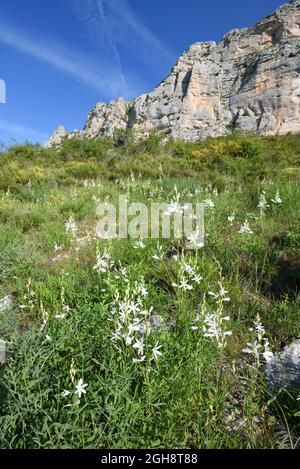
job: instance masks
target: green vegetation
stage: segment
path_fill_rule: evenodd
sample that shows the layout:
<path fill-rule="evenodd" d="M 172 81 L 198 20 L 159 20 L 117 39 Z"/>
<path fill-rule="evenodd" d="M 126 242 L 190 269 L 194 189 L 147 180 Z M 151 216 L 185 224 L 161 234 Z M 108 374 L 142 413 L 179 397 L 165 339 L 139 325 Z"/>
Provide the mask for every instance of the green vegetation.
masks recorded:
<path fill-rule="evenodd" d="M 119 131 L 113 139 L 67 140 L 60 149 L 47 150 L 37 145 L 15 145 L 0 152 L 0 337 L 6 341 L 6 364 L 0 368 L 0 447 L 7 448 L 277 448 L 294 447 L 300 435 L 299 415 L 300 403 L 295 395 L 289 401 L 269 394 L 263 376 L 264 361 L 263 352 L 279 350 L 300 336 L 300 301 L 299 296 L 300 242 L 299 218 L 300 202 L 300 135 L 262 138 L 241 134 L 195 143 L 165 141 L 155 132 L 146 140 L 137 142 L 132 133 Z M 184 240 L 100 240 L 95 237 L 97 203 L 105 201 L 117 203 L 119 194 L 128 194 L 130 202 L 173 201 L 177 197 L 182 203 L 206 201 L 206 243 L 203 249 L 186 251 Z M 260 343 L 259 358 L 242 351 L 256 340 Z M 254 322 L 261 324 L 264 330 L 259 337 L 253 327 Z M 213 333 L 213 320 L 219 335 Z"/>

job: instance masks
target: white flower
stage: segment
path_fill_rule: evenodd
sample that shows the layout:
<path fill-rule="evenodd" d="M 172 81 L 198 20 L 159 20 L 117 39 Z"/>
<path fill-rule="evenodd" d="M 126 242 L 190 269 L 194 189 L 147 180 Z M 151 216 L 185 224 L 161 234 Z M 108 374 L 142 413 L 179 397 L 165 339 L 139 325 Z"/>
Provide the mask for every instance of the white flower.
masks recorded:
<path fill-rule="evenodd" d="M 70 395 L 72 393 L 70 391 L 66 390 L 64 390 L 61 394 L 62 397 L 66 397 Z"/>
<path fill-rule="evenodd" d="M 164 258 L 165 254 L 163 248 L 163 246 L 158 243 L 157 244 L 158 253 L 151 257 L 154 259 L 157 260 L 162 260 Z"/>
<path fill-rule="evenodd" d="M 77 394 L 78 398 L 81 399 L 82 394 L 86 394 L 86 389 L 85 389 L 88 385 L 89 384 L 84 384 L 83 379 L 80 379 L 77 384 L 75 394 Z"/>
<path fill-rule="evenodd" d="M 136 242 L 135 242 L 133 246 L 134 249 L 144 249 L 146 247 L 144 242 L 142 241 L 144 240 L 140 240 Z"/>
<path fill-rule="evenodd" d="M 65 319 L 66 315 L 67 314 L 59 314 L 61 315 L 56 315 L 54 316 L 56 320 L 57 319 L 61 320 Z"/>
<path fill-rule="evenodd" d="M 67 234 L 72 234 L 70 235 L 75 236 L 78 229 L 77 225 L 73 217 L 72 216 L 67 220 L 65 222 L 65 229 Z"/>
<path fill-rule="evenodd" d="M 148 295 L 148 291 L 146 287 L 145 286 L 144 282 L 143 282 L 139 285 L 138 289 L 138 293 L 143 297 L 149 296 Z"/>
<path fill-rule="evenodd" d="M 276 205 L 281 205 L 282 203 L 282 199 L 281 199 L 279 191 L 278 190 L 275 196 L 273 200 L 272 198 L 272 202 Z"/>
<path fill-rule="evenodd" d="M 263 193 L 260 196 L 259 205 L 258 203 L 258 208 L 260 208 L 262 214 L 269 206 L 269 205 L 266 199 L 265 192 L 261 192 Z"/>
<path fill-rule="evenodd" d="M 136 359 L 136 358 L 133 359 L 133 363 L 141 363 L 145 361 L 146 357 L 144 356 L 143 355 L 140 359 Z"/>
<path fill-rule="evenodd" d="M 220 299 L 224 302 L 230 302 L 231 300 L 230 298 L 226 296 L 228 292 L 228 291 L 224 289 L 224 287 L 220 284 L 219 283 L 220 287 L 220 291 L 217 293 L 210 291 L 207 293 L 214 298 L 216 300 Z"/>
<path fill-rule="evenodd" d="M 171 285 L 176 288 L 183 289 L 184 291 L 188 291 L 193 290 L 193 286 L 189 285 L 187 280 L 184 278 L 182 278 L 180 284 L 178 285 L 174 283 Z"/>
<path fill-rule="evenodd" d="M 153 355 L 155 360 L 158 360 L 159 356 L 163 355 L 162 354 L 160 351 L 160 350 L 162 346 L 158 345 L 158 341 L 152 350 Z"/>
<path fill-rule="evenodd" d="M 192 279 L 192 282 L 193 280 L 196 284 L 200 284 L 200 283 L 203 279 L 203 277 L 201 275 L 197 274 L 195 274 Z"/>
<path fill-rule="evenodd" d="M 62 247 L 57 244 L 55 244 L 54 249 L 55 252 L 61 251 L 62 249 Z"/>
<path fill-rule="evenodd" d="M 52 338 L 48 335 L 45 336 L 45 337 L 48 342 L 52 342 Z"/>
<path fill-rule="evenodd" d="M 195 274 L 195 270 L 188 264 L 184 264 L 183 266 L 183 270 L 190 275 L 194 275 Z"/>
<path fill-rule="evenodd" d="M 228 217 L 228 221 L 230 222 L 231 226 L 235 220 L 235 214 L 230 215 Z"/>
<path fill-rule="evenodd" d="M 100 253 L 98 249 L 97 248 L 96 259 L 96 263 L 92 270 L 94 270 L 99 273 L 105 273 L 109 270 L 110 270 L 114 267 L 114 263 L 111 259 L 111 257 L 108 251 L 106 249 L 103 254 Z"/>
<path fill-rule="evenodd" d="M 226 336 L 232 336 L 232 332 L 224 330 L 223 322 L 228 320 L 228 317 L 222 317 L 220 311 L 216 314 L 208 314 L 205 316 L 203 328 L 204 336 L 209 338 L 215 341 L 220 349 L 226 346 Z"/>
<path fill-rule="evenodd" d="M 245 220 L 244 224 L 241 227 L 239 231 L 239 233 L 244 234 L 253 234 L 253 232 L 251 228 L 250 227 L 248 220 Z"/>
<path fill-rule="evenodd" d="M 203 201 L 203 202 L 206 207 L 210 208 L 214 208 L 215 206 L 214 202 L 209 198 Z"/>
<path fill-rule="evenodd" d="M 133 338 L 129 335 L 128 334 L 125 338 L 125 342 L 127 346 L 128 346 L 132 345 L 133 341 Z"/>
<path fill-rule="evenodd" d="M 189 247 L 196 249 L 200 249 L 204 247 L 204 243 L 202 238 L 200 235 L 198 229 L 196 232 L 188 237 L 187 236 L 187 241 L 188 241 L 190 246 Z"/>
<path fill-rule="evenodd" d="M 144 352 L 144 344 L 143 339 L 139 339 L 141 340 L 137 340 L 137 341 L 133 346 L 134 349 L 137 349 L 139 355 L 143 356 Z"/>
<path fill-rule="evenodd" d="M 261 343 L 260 345 L 256 339 L 253 343 L 247 343 L 247 347 L 242 350 L 244 352 L 242 353 L 254 355 L 257 361 L 259 362 L 259 350 L 262 346 Z"/>
<path fill-rule="evenodd" d="M 178 202 L 172 202 L 172 203 L 168 205 L 167 210 L 164 214 L 167 216 L 171 216 L 173 214 L 177 213 L 182 214 L 185 207 L 181 206 Z"/>

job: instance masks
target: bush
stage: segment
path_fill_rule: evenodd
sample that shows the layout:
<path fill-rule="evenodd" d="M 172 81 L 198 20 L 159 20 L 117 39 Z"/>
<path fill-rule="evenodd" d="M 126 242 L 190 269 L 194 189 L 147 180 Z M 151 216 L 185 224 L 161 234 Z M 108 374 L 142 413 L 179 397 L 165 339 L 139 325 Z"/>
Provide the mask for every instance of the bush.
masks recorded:
<path fill-rule="evenodd" d="M 249 137 L 247 138 L 243 138 L 243 139 L 240 143 L 239 147 L 237 147 L 233 154 L 233 156 L 239 156 L 245 158 L 252 158 L 257 157 L 261 155 L 263 151 L 263 146 L 262 142 L 258 138 L 252 137 L 253 138 Z"/>

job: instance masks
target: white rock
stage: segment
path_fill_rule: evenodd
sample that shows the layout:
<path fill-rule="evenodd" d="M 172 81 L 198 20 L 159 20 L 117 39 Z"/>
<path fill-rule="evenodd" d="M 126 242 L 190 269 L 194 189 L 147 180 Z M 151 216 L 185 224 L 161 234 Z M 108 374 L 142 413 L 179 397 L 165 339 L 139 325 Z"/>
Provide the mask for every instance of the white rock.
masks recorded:
<path fill-rule="evenodd" d="M 282 352 L 274 355 L 274 357 L 266 364 L 265 375 L 267 380 L 270 385 L 278 389 L 286 387 L 290 390 L 294 389 L 300 391 L 300 340 L 295 340 L 292 344 L 284 348 Z"/>

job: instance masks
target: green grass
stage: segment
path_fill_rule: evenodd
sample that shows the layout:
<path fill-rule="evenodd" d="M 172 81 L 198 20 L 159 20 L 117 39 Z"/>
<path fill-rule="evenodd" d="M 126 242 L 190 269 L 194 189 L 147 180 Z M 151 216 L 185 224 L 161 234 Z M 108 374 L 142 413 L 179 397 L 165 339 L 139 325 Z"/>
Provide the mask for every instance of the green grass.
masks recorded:
<path fill-rule="evenodd" d="M 0 337 L 6 341 L 6 364 L 0 370 L 0 447 L 5 448 L 280 448 L 294 447 L 300 435 L 298 400 L 287 401 L 269 395 L 263 376 L 263 358 L 258 365 L 253 357 L 241 352 L 256 336 L 250 330 L 258 314 L 271 348 L 276 351 L 300 336 L 300 317 L 299 287 L 300 243 L 299 221 L 300 205 L 300 136 L 258 138 L 241 134 L 197 143 L 165 142 L 155 133 L 143 142 L 136 142 L 132 134 L 120 132 L 114 138 L 64 142 L 61 149 L 46 150 L 36 145 L 15 145 L 0 153 L 0 299 L 10 294 L 14 308 L 0 313 Z M 206 210 L 206 246 L 198 251 L 185 251 L 182 240 L 160 240 L 162 259 L 152 259 L 158 252 L 157 240 L 146 239 L 144 248 L 135 249 L 133 240 L 101 241 L 95 238 L 97 202 L 105 200 L 116 203 L 120 194 L 128 194 L 129 200 L 137 202 L 170 201 L 175 197 L 175 185 L 183 202 L 199 202 L 211 197 L 216 207 Z M 123 340 L 114 343 L 111 339 L 118 323 L 118 312 L 124 303 L 136 303 L 140 286 L 145 286 L 147 293 L 141 300 L 145 319 L 154 317 L 162 325 L 144 334 L 145 362 L 133 363 L 138 351 Z M 219 348 L 216 340 L 205 336 L 203 319 L 208 312 L 217 314 L 221 330 L 233 332 Z M 174 286 L 181 281 L 186 263 L 204 278 L 198 283 L 190 279 L 194 290 L 185 291 Z M 113 265 L 103 273 L 93 268 L 106 249 Z M 219 292 L 220 284 L 227 290 L 231 301 L 215 300 L 209 292 Z M 88 385 L 78 404 L 74 388 L 81 378 Z M 65 223 L 72 216 L 78 227 L 75 238 L 65 231 Z M 263 190 L 270 206 L 261 215 L 258 205 Z M 247 218 L 253 234 L 240 234 L 239 230 Z M 152 350 L 158 342 L 161 354 L 155 361 Z M 271 203 L 278 190 L 283 204 Z M 128 326 L 133 317 L 131 312 L 121 327 Z M 231 224 L 227 219 L 233 212 L 236 218 Z M 65 397 L 61 396 L 65 389 L 71 393 Z M 230 321 L 222 321 L 223 316 L 230 316 Z"/>

